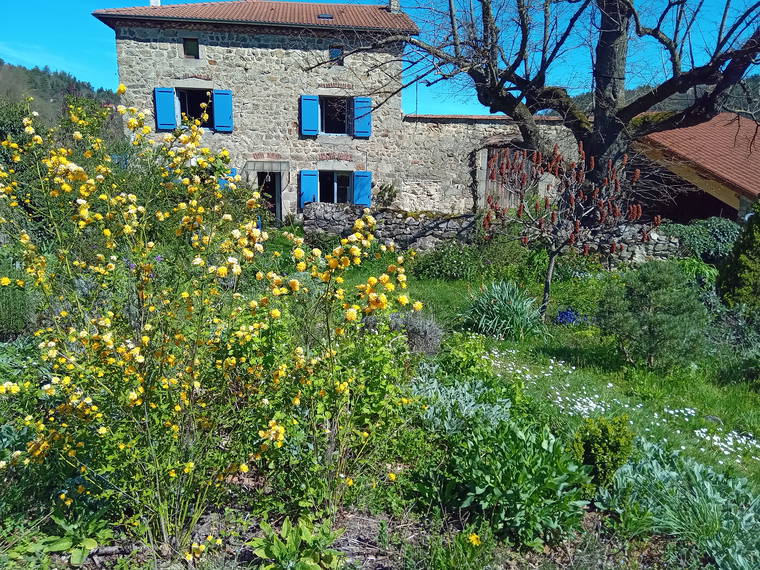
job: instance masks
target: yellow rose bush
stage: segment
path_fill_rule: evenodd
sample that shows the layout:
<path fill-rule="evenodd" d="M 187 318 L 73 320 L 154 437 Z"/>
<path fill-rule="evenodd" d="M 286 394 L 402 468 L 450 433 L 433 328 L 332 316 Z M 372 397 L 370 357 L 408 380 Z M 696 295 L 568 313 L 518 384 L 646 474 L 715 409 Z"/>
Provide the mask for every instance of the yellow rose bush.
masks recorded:
<path fill-rule="evenodd" d="M 152 544 L 192 559 L 193 528 L 209 507 L 231 499 L 288 511 L 304 508 L 333 510 L 339 508 L 346 478 L 376 465 L 384 443 L 403 427 L 407 354 L 404 339 L 389 332 L 382 314 L 411 309 L 402 257 L 373 240 L 374 219 L 367 213 L 355 223 L 355 231 L 330 252 L 309 248 L 299 236 L 281 233 L 277 252 L 268 247 L 270 233 L 260 225 L 258 195 L 229 174 L 229 154 L 203 147 L 201 123 L 190 121 L 173 133 L 153 134 L 138 109 L 119 108 L 131 137 L 116 155 L 96 128 L 110 111 L 72 107 L 64 126 L 43 134 L 30 116 L 25 121 L 27 139 L 2 141 L 2 149 L 11 159 L 0 164 L 0 233 L 4 234 L 3 256 L 16 260 L 24 275 L 3 285 L 25 291 L 37 300 L 35 340 L 41 364 L 0 390 L 0 420 L 18 436 L 0 471 L 0 482 L 34 488 L 34 500 L 48 500 L 66 516 L 74 517 L 78 508 L 102 508 L 115 521 L 142 532 Z M 356 287 L 345 287 L 343 274 L 355 265 L 387 258 L 381 274 Z M 376 315 L 372 329 L 362 324 L 367 315 Z"/>

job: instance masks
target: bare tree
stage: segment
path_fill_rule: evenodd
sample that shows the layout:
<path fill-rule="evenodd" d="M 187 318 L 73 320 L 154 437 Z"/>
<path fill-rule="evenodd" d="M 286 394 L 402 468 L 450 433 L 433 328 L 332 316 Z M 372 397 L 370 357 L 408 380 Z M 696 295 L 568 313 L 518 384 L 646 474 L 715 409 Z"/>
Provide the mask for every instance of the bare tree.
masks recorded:
<path fill-rule="evenodd" d="M 617 164 L 610 160 L 600 168 L 605 173 L 600 183 L 587 184 L 587 174 L 598 168 L 594 157 L 587 157 L 581 146 L 577 163 L 564 160 L 556 146 L 548 157 L 537 151 L 502 149 L 492 155 L 488 165 L 488 178 L 495 182 L 494 191 L 487 196 L 487 208 L 484 220 L 484 229 L 489 232 L 498 231 L 505 226 L 518 228 L 523 245 L 535 243 L 546 249 L 548 256 L 540 314 L 545 316 L 549 301 L 555 265 L 558 257 L 571 250 L 579 250 L 586 256 L 593 245 L 595 251 L 613 254 L 625 248 L 612 237 L 622 227 L 642 220 L 642 195 L 637 184 L 640 180 L 640 171 L 636 169 L 629 173 L 627 155 Z M 648 225 L 638 225 L 639 237 L 642 241 L 649 241 L 649 231 L 660 224 L 660 216 L 654 216 Z"/>
<path fill-rule="evenodd" d="M 549 154 L 554 144 L 539 127 L 536 117 L 549 112 L 556 113 L 589 155 L 597 157 L 597 168 L 589 174 L 589 181 L 602 182 L 610 159 L 615 164 L 626 154 L 630 142 L 644 135 L 673 128 L 691 126 L 709 120 L 723 109 L 732 90 L 758 60 L 760 49 L 760 0 L 724 0 L 717 10 L 715 0 L 446 0 L 445 5 L 424 8 L 423 14 L 430 14 L 419 37 L 404 37 L 409 47 L 408 55 L 417 79 L 433 82 L 465 77 L 483 105 L 513 117 L 519 126 L 525 146 Z M 648 112 L 675 94 L 693 95 L 682 110 L 652 113 Z M 569 95 L 569 87 L 586 88 L 593 93 L 592 110 L 584 109 Z M 626 85 L 635 81 L 650 86 L 632 100 L 626 101 Z M 569 77 L 579 81 L 578 85 L 568 85 Z"/>

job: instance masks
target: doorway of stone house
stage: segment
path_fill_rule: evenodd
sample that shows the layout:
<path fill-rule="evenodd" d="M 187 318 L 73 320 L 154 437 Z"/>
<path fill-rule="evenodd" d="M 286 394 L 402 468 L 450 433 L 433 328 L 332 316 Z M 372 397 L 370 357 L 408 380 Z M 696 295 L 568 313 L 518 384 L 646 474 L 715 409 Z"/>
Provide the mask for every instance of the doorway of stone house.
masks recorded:
<path fill-rule="evenodd" d="M 257 174 L 257 183 L 265 205 L 278 223 L 282 220 L 281 205 L 281 195 L 282 177 L 280 172 L 263 172 L 259 171 Z"/>

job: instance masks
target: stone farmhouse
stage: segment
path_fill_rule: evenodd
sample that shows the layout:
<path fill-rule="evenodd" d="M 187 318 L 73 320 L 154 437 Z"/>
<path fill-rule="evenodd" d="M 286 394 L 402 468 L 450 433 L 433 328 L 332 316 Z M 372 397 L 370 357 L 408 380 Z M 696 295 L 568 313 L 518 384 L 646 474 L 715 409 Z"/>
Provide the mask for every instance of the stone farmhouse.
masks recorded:
<path fill-rule="evenodd" d="M 200 104 L 211 99 L 207 140 L 212 147 L 229 149 L 235 169 L 250 184 L 262 187 L 271 198 L 271 210 L 279 220 L 289 214 L 300 214 L 307 203 L 344 203 L 365 206 L 375 205 L 380 187 L 394 187 L 392 206 L 409 211 L 470 212 L 483 202 L 487 185 L 486 169 L 490 145 L 519 135 L 511 119 L 503 116 L 440 116 L 403 114 L 401 103 L 401 85 L 403 42 L 392 38 L 419 33 L 416 25 L 400 8 L 397 0 L 381 5 L 244 0 L 161 6 L 159 0 L 151 0 L 150 6 L 97 10 L 93 15 L 115 31 L 120 81 L 128 87 L 123 102 L 151 114 L 157 131 L 171 131 L 179 125 L 181 113 L 200 117 Z M 554 120 L 546 119 L 546 128 L 562 133 Z M 387 41 L 381 49 L 371 49 L 380 40 Z"/>

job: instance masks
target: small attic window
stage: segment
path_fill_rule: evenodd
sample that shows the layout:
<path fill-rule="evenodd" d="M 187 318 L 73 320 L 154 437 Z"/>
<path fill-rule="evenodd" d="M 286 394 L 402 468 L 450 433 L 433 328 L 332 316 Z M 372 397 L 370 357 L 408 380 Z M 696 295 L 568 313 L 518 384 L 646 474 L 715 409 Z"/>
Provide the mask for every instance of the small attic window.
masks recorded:
<path fill-rule="evenodd" d="M 334 19 L 334 16 L 332 14 L 326 13 L 322 13 L 318 15 L 318 19 L 323 20 L 330 20 Z"/>
<path fill-rule="evenodd" d="M 182 38 L 183 48 L 183 54 L 186 59 L 199 59 L 200 52 L 199 45 L 199 40 L 196 38 Z"/>

